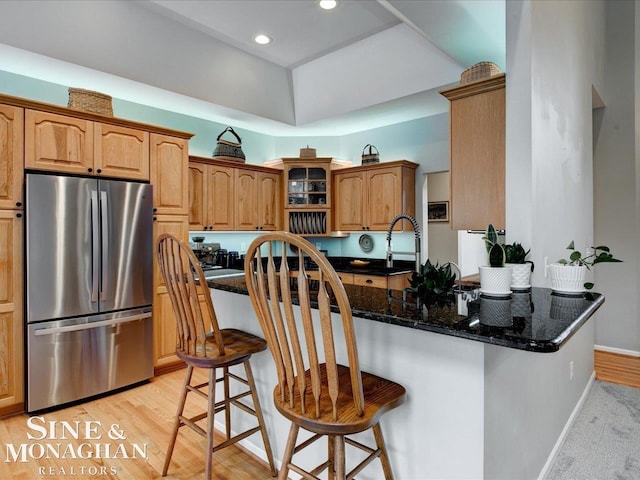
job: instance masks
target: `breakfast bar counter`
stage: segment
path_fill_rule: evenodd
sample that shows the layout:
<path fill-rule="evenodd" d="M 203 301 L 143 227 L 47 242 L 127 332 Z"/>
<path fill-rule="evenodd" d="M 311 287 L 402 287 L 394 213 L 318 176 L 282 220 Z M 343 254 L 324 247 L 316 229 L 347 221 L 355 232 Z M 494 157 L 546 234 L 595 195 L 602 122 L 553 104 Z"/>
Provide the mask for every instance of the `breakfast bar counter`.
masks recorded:
<path fill-rule="evenodd" d="M 353 316 L 399 326 L 423 330 L 507 347 L 536 352 L 556 352 L 595 312 L 604 302 L 604 297 L 597 293 L 587 293 L 580 295 L 562 295 L 545 288 L 532 288 L 526 291 L 514 292 L 510 297 L 496 298 L 482 296 L 477 289 L 465 290 L 455 295 L 456 300 L 450 304 L 426 306 L 411 293 L 354 285 L 344 285 L 351 306 Z M 243 276 L 208 281 L 209 288 L 248 295 Z"/>
<path fill-rule="evenodd" d="M 593 350 L 594 324 L 589 319 L 605 300 L 600 294 L 587 294 L 576 297 L 559 296 L 544 288 L 514 294 L 508 299 L 483 298 L 473 289 L 456 295 L 457 301 L 450 305 L 426 307 L 409 293 L 362 286 L 344 285 L 352 308 L 362 370 L 395 380 L 407 389 L 408 399 L 406 405 L 387 414 L 382 423 L 396 477 L 405 480 L 454 479 L 535 479 L 543 476 L 563 438 L 563 433 L 580 406 L 593 381 Z M 207 281 L 221 328 L 236 327 L 262 336 L 242 275 Z M 277 377 L 270 353 L 262 352 L 251 359 L 275 457 L 281 458 L 290 425 L 276 412 L 271 400 Z M 358 475 L 360 480 L 380 479 L 381 472 L 371 467 Z M 257 441 L 253 444 L 249 437 L 244 446 L 265 459 Z M 326 445 L 317 445 L 317 459 L 326 453 Z M 356 440 L 370 444 L 371 438 L 356 436 Z M 338 326 L 339 316 L 333 312 L 333 320 Z"/>

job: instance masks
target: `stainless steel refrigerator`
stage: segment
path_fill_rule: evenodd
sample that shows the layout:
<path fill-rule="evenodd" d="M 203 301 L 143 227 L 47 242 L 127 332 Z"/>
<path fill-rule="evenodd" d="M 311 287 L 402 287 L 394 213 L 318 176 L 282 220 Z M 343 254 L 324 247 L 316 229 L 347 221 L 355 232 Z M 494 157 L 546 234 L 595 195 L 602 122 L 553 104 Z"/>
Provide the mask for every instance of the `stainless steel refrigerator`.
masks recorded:
<path fill-rule="evenodd" d="M 125 181 L 29 173 L 26 177 L 25 209 L 26 233 L 26 315 L 27 411 L 31 412 L 63 404 L 143 381 L 153 376 L 152 298 L 153 294 L 152 186 L 148 184 Z"/>

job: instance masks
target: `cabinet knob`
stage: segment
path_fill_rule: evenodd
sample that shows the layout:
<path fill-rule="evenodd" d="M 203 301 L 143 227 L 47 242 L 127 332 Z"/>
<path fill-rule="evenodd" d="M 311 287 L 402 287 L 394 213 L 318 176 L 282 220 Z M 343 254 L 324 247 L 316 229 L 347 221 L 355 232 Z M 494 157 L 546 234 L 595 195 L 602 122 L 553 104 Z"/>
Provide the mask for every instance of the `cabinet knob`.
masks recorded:
<path fill-rule="evenodd" d="M 19 207 L 23 206 L 22 205 L 22 202 L 16 202 L 16 206 Z"/>
<path fill-rule="evenodd" d="M 157 208 L 153 208 L 153 211 L 154 213 L 157 212 Z"/>
<path fill-rule="evenodd" d="M 369 284 L 373 283 L 373 280 L 369 279 L 368 280 L 367 278 L 366 283 Z"/>
<path fill-rule="evenodd" d="M 88 172 L 90 173 L 94 170 L 92 168 L 88 168 Z"/>
<path fill-rule="evenodd" d="M 101 169 L 97 169 L 97 173 L 99 174 L 103 172 L 102 171 Z"/>
<path fill-rule="evenodd" d="M 17 218 L 21 218 L 22 217 L 22 213 L 17 213 L 16 216 Z"/>
<path fill-rule="evenodd" d="M 154 216 L 153 219 L 153 221 L 157 221 L 157 217 Z"/>

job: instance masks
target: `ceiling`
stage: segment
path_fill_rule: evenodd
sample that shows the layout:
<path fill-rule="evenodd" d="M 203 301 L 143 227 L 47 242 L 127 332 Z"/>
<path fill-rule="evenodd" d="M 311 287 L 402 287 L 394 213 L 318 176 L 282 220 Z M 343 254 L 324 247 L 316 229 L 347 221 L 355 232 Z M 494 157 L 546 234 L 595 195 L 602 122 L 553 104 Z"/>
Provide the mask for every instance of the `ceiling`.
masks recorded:
<path fill-rule="evenodd" d="M 315 0 L 138 0 L 131 2 L 108 0 L 89 2 L 2 0 L 0 10 L 0 69 L 77 87 L 84 77 L 94 88 L 124 99 L 272 134 L 333 134 L 337 131 L 346 133 L 441 113 L 447 106 L 437 90 L 456 81 L 465 67 L 487 59 L 505 68 L 505 0 L 339 0 L 335 10 L 323 11 Z M 220 71 L 209 72 L 211 59 L 228 59 L 233 54 L 233 65 L 244 67 L 251 76 L 221 79 Z M 258 32 L 270 36 L 273 42 L 262 47 L 252 41 Z M 170 53 L 177 71 L 169 71 L 163 57 Z M 148 61 L 140 61 L 143 52 Z"/>

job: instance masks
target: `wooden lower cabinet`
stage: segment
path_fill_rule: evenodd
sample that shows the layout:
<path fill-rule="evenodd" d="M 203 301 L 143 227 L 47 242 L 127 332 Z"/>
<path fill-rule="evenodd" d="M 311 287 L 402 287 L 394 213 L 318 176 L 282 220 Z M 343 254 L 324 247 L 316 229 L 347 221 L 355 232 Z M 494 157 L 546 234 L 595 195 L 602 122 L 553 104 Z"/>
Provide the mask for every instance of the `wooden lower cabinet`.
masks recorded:
<path fill-rule="evenodd" d="M 24 357 L 23 334 L 23 283 L 22 279 L 23 249 L 23 224 L 21 211 L 16 210 L 0 210 L 0 265 L 4 266 L 0 270 L 0 416 L 20 411 L 24 409 Z"/>
<path fill-rule="evenodd" d="M 187 242 L 189 233 L 188 217 L 183 215 L 159 215 L 154 218 L 154 293 L 153 311 L 154 325 L 154 369 L 156 374 L 163 373 L 182 363 L 175 354 L 176 348 L 176 323 L 172 305 L 159 268 L 156 256 L 156 245 L 159 234 L 170 233 Z"/>
<path fill-rule="evenodd" d="M 412 275 L 411 272 L 394 275 L 378 275 L 356 274 L 348 272 L 336 272 L 339 278 L 344 285 L 354 285 L 395 290 L 402 290 L 410 286 L 409 281 Z M 318 271 L 311 270 L 306 272 L 308 278 L 312 280 L 318 280 L 319 276 Z M 290 276 L 294 278 L 298 275 L 298 271 L 291 271 Z"/>

